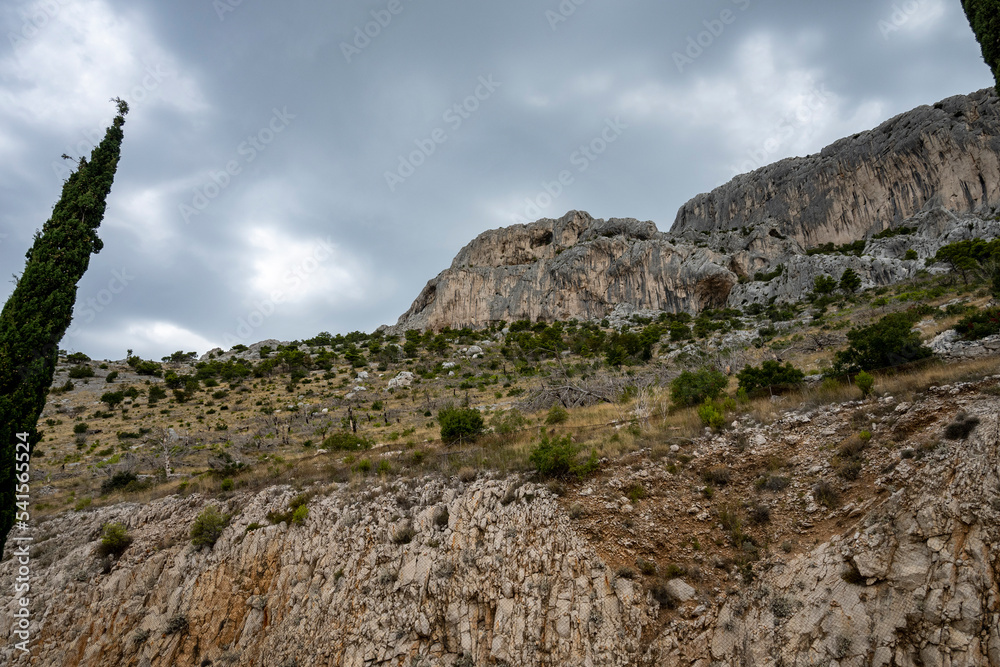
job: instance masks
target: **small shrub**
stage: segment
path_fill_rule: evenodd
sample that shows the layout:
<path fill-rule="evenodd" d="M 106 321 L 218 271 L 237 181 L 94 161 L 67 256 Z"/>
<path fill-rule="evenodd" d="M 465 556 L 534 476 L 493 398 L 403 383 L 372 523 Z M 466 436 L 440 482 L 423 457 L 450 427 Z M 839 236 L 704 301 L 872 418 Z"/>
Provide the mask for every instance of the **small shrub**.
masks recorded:
<path fill-rule="evenodd" d="M 722 410 L 711 402 L 707 398 L 704 403 L 697 408 L 697 413 L 702 423 L 706 426 L 716 430 L 722 429 L 725 424 L 725 416 Z"/>
<path fill-rule="evenodd" d="M 213 504 L 203 510 L 196 518 L 190 530 L 191 543 L 197 547 L 213 547 L 230 521 L 230 516 L 221 514 Z"/>
<path fill-rule="evenodd" d="M 496 434 L 504 436 L 509 436 L 514 434 L 523 429 L 528 423 L 528 421 L 521 412 L 515 409 L 494 414 L 490 420 L 490 426 Z M 430 416 L 429 412 L 426 416 Z"/>
<path fill-rule="evenodd" d="M 616 576 L 620 578 L 627 579 L 634 579 L 636 574 L 635 570 L 628 566 L 624 566 L 619 568 L 615 572 Z"/>
<path fill-rule="evenodd" d="M 376 466 L 375 471 L 376 475 L 382 476 L 390 474 L 392 469 L 391 464 L 388 460 L 380 460 Z"/>
<path fill-rule="evenodd" d="M 706 368 L 695 372 L 685 371 L 671 382 L 670 388 L 671 398 L 676 406 L 687 407 L 703 404 L 706 400 L 712 400 L 719 396 L 728 384 L 728 378 L 721 372 Z"/>
<path fill-rule="evenodd" d="M 473 441 L 483 432 L 485 425 L 482 414 L 477 410 L 470 408 L 458 408 L 450 407 L 441 410 L 438 415 L 438 421 L 440 425 L 441 439 L 447 444 Z"/>
<path fill-rule="evenodd" d="M 125 526 L 119 523 L 108 523 L 103 526 L 101 540 L 96 553 L 101 557 L 112 557 L 117 560 L 130 545 L 133 540 L 128 534 Z"/>
<path fill-rule="evenodd" d="M 74 379 L 80 379 L 94 377 L 95 374 L 93 369 L 87 365 L 81 364 L 71 368 L 68 373 L 69 378 Z"/>
<path fill-rule="evenodd" d="M 830 483 L 824 480 L 817 483 L 812 490 L 814 498 L 818 504 L 831 509 L 839 505 L 840 500 L 839 495 Z"/>
<path fill-rule="evenodd" d="M 119 376 L 119 372 L 116 370 L 108 373 L 105 379 L 106 383 L 114 383 L 118 376 Z"/>
<path fill-rule="evenodd" d="M 944 432 L 944 437 L 950 440 L 965 440 L 972 432 L 980 422 L 978 417 L 968 415 L 962 411 L 956 416 L 955 420 L 946 426 Z"/>
<path fill-rule="evenodd" d="M 295 508 L 291 515 L 291 524 L 303 525 L 309 514 L 309 508 L 304 504 Z"/>
<path fill-rule="evenodd" d="M 185 615 L 178 614 L 170 618 L 164 631 L 165 634 L 183 633 L 187 631 L 189 626 L 189 623 Z"/>
<path fill-rule="evenodd" d="M 417 533 L 417 532 L 413 525 L 408 523 L 403 526 L 396 529 L 392 535 L 392 542 L 398 545 L 401 545 L 410 543 Z"/>
<path fill-rule="evenodd" d="M 770 520 L 770 509 L 767 505 L 757 504 L 751 508 L 748 515 L 751 522 L 757 525 L 768 523 Z"/>
<path fill-rule="evenodd" d="M 545 423 L 548 425 L 553 425 L 565 423 L 569 420 L 569 412 L 563 407 L 557 403 L 551 406 L 546 416 Z"/>
<path fill-rule="evenodd" d="M 139 485 L 137 475 L 130 471 L 120 471 L 115 473 L 108 479 L 102 482 L 100 489 L 101 495 L 106 495 L 118 491 L 138 490 Z"/>
<path fill-rule="evenodd" d="M 862 396 L 867 398 L 871 394 L 874 383 L 874 377 L 870 374 L 864 371 L 860 371 L 855 377 L 855 382 L 858 388 L 862 392 Z"/>
<path fill-rule="evenodd" d="M 642 559 L 637 560 L 637 566 L 640 572 L 644 575 L 649 576 L 654 576 L 657 572 L 657 565 L 653 562 Z"/>
<path fill-rule="evenodd" d="M 790 478 L 783 476 L 771 474 L 756 479 L 755 486 L 758 490 L 778 491 L 782 491 L 790 485 Z"/>
<path fill-rule="evenodd" d="M 597 469 L 598 465 L 596 452 L 592 450 L 589 458 L 582 462 L 578 461 L 578 457 L 583 448 L 572 443 L 572 437 L 568 434 L 561 438 L 556 437 L 551 439 L 543 432 L 541 438 L 541 442 L 533 448 L 529 456 L 529 461 L 540 475 L 544 477 L 555 477 L 586 476 Z"/>
<path fill-rule="evenodd" d="M 222 480 L 220 484 L 220 490 L 224 492 L 228 492 L 233 490 L 234 486 L 234 482 L 231 478 L 227 478 Z"/>
<path fill-rule="evenodd" d="M 89 425 L 85 422 L 79 422 L 74 425 L 73 429 L 73 433 L 79 435 L 85 435 L 89 429 Z"/>
<path fill-rule="evenodd" d="M 963 340 L 977 340 L 1000 333 L 1000 308 L 991 308 L 971 313 L 958 322 L 953 329 L 961 335 Z"/>
<path fill-rule="evenodd" d="M 338 451 L 359 451 L 371 448 L 371 443 L 351 432 L 337 432 L 324 439 L 323 444 L 324 449 Z"/>
<path fill-rule="evenodd" d="M 707 484 L 712 484 L 716 486 L 725 486 L 731 479 L 731 470 L 726 466 L 714 466 L 703 471 L 702 478 Z"/>
<path fill-rule="evenodd" d="M 860 475 L 863 465 L 862 461 L 855 459 L 847 459 L 837 463 L 834 470 L 837 475 L 846 480 L 853 481 L 857 479 Z"/>
<path fill-rule="evenodd" d="M 642 483 L 632 483 L 626 490 L 625 494 L 634 505 L 642 499 L 646 498 L 648 494 Z"/>
<path fill-rule="evenodd" d="M 651 593 L 654 600 L 661 608 L 673 610 L 678 606 L 679 602 L 664 584 L 662 583 L 655 586 L 651 589 Z"/>
<path fill-rule="evenodd" d="M 450 518 L 449 511 L 447 506 L 441 506 L 435 510 L 433 520 L 435 525 L 439 528 L 446 528 L 449 524 Z"/>

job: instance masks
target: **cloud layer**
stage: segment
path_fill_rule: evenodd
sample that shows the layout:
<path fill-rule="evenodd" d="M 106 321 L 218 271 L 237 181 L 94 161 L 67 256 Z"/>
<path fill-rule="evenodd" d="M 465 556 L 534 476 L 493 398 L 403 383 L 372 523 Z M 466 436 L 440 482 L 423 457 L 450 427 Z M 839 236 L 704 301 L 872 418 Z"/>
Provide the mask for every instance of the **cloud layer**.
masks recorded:
<path fill-rule="evenodd" d="M 930 0 L 847 2 L 824 6 L 732 0 L 697 3 L 613 3 L 603 0 L 489 3 L 362 0 L 331 4 L 182 0 L 154 5 L 119 0 L 46 0 L 7 3 L 0 15 L 0 181 L 0 261 L 9 274 L 21 272 L 24 252 L 56 202 L 69 163 L 58 156 L 87 154 L 113 116 L 113 96 L 131 102 L 122 159 L 101 233 L 105 245 L 80 285 L 76 319 L 62 346 L 103 358 L 122 358 L 128 348 L 148 358 L 265 338 L 296 339 L 327 331 L 371 330 L 396 318 L 466 242 L 485 230 L 580 208 L 596 216 L 650 219 L 666 230 L 680 204 L 739 173 L 788 156 L 803 155 L 918 105 L 989 86 L 992 80 L 958 3 Z M 13 287 L 0 285 L 1 300 Z"/>

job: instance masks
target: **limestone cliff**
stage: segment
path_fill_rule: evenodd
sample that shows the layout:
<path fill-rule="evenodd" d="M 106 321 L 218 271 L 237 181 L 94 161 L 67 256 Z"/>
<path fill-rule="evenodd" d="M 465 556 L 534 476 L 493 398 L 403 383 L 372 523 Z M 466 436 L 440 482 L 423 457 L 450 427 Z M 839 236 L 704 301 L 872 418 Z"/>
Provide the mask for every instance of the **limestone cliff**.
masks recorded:
<path fill-rule="evenodd" d="M 669 234 L 660 233 L 653 223 L 626 219 L 596 220 L 576 210 L 561 218 L 485 232 L 460 251 L 450 267 L 429 282 L 397 324 L 395 329 L 480 326 L 499 320 L 601 319 L 622 303 L 638 310 L 692 312 L 724 305 L 737 307 L 770 299 L 799 299 L 818 274 L 839 276 L 849 266 L 859 273 L 867 286 L 881 285 L 912 277 L 920 265 L 905 260 L 902 242 L 872 244 L 861 259 L 841 256 L 806 256 L 807 249 L 829 243 L 840 245 L 868 238 L 892 226 L 920 226 L 916 244 L 921 262 L 965 226 L 971 225 L 968 236 L 996 236 L 998 226 L 988 221 L 1000 199 L 1000 103 L 993 88 L 918 108 L 885 122 L 877 128 L 834 143 L 814 156 L 787 159 L 737 178 L 707 194 L 697 196 L 681 208 Z M 756 272 L 772 270 L 780 263 L 790 270 L 770 285 L 750 281 Z M 923 224 L 931 211 L 937 222 Z"/>
<path fill-rule="evenodd" d="M 990 87 L 967 96 L 954 96 L 931 106 L 922 106 L 887 121 L 876 128 L 833 143 L 814 156 L 786 159 L 741 176 L 707 194 L 698 195 L 679 210 L 671 231 L 678 234 L 694 231 L 711 233 L 774 224 L 782 235 L 793 238 L 807 248 L 826 243 L 846 244 L 913 216 L 928 204 L 940 205 L 954 212 L 969 212 L 1000 201 L 1000 108 L 996 91 Z"/>
<path fill-rule="evenodd" d="M 617 303 L 628 303 L 639 309 L 680 311 L 722 306 L 739 277 L 726 267 L 729 258 L 713 250 L 688 244 L 674 244 L 651 223 L 627 219 L 596 220 L 584 212 L 573 211 L 558 220 L 544 219 L 534 223 L 485 232 L 460 251 L 449 268 L 430 281 L 396 325 L 403 329 L 478 326 L 491 322 L 524 319 L 599 319 L 611 312 Z"/>

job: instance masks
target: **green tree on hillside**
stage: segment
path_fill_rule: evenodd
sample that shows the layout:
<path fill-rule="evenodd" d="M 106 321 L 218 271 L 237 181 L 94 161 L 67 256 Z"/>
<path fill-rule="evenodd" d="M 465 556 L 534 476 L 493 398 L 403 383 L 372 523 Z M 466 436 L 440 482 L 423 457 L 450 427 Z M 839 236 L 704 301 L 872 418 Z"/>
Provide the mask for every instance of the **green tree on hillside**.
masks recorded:
<path fill-rule="evenodd" d="M 962 4 L 971 26 L 981 47 L 983 58 L 994 74 L 997 90 L 1000 91 L 1000 0 L 963 0 Z"/>
<path fill-rule="evenodd" d="M 911 329 L 916 319 L 912 313 L 903 312 L 886 315 L 877 322 L 868 326 L 852 328 L 847 335 L 849 343 L 848 349 L 835 353 L 835 369 L 839 372 L 853 372 L 886 368 L 914 361 L 932 356 L 932 350 L 922 344 L 918 333 Z"/>
<path fill-rule="evenodd" d="M 52 381 L 58 357 L 58 346 L 71 322 L 78 282 L 88 267 L 91 253 L 98 253 L 104 245 L 96 233 L 104 215 L 106 198 L 110 191 L 119 160 L 127 103 L 117 98 L 117 114 L 102 141 L 92 152 L 89 160 L 81 156 L 77 169 L 64 183 L 60 199 L 26 255 L 26 265 L 0 315 L 0 549 L 14 524 L 17 511 L 15 488 L 26 469 L 23 453 L 30 453 L 39 439 L 36 425 Z"/>

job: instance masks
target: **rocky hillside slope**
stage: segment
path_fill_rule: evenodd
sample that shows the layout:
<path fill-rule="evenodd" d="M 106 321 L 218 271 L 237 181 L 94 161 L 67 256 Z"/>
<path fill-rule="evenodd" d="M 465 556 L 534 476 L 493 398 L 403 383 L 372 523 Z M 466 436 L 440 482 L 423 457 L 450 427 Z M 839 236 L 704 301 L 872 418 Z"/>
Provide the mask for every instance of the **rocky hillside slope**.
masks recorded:
<path fill-rule="evenodd" d="M 466 666 L 473 665 L 771 665 L 784 664 L 1000 666 L 1000 375 L 980 383 L 936 387 L 904 404 L 891 397 L 786 413 L 768 425 L 744 417 L 731 429 L 655 455 L 644 452 L 604 466 L 598 477 L 560 488 L 482 476 L 474 480 L 423 478 L 313 486 L 304 523 L 271 525 L 266 514 L 283 511 L 296 491 L 284 485 L 215 501 L 234 518 L 212 549 L 196 550 L 187 537 L 192 521 L 209 501 L 196 494 L 59 515 L 38 525 L 31 563 L 31 611 L 36 622 L 32 658 L 18 652 L 9 640 L 0 647 L 0 660 L 9 665 L 167 666 L 222 665 Z M 873 434 L 854 482 L 835 475 L 836 446 L 851 439 L 862 425 Z M 100 528 L 108 520 L 124 523 L 135 540 L 116 563 L 94 556 Z M 960 411 L 979 420 L 966 439 L 947 439 L 945 429 Z M 707 473 L 729 470 L 712 498 L 701 491 Z M 16 604 L 6 596 L 1 619 L 9 629 Z M 12 580 L 16 561 L 0 562 L 0 578 Z"/>
<path fill-rule="evenodd" d="M 942 245 L 964 238 L 997 236 L 996 207 L 1000 202 L 1000 101 L 992 88 L 915 109 L 870 130 L 832 144 L 817 155 L 788 159 L 744 175 L 683 205 L 669 234 L 660 232 L 653 223 L 626 219 L 596 220 L 576 210 L 557 220 L 546 219 L 483 233 L 459 252 L 449 268 L 430 281 L 396 325 L 397 330 L 485 325 L 500 320 L 602 319 L 622 303 L 635 310 L 698 312 L 705 308 L 801 298 L 819 274 L 839 277 L 848 266 L 858 272 L 867 288 L 911 278 Z M 808 250 L 827 244 L 839 245 L 870 239 L 860 258 L 836 253 L 806 255 Z M 901 227 L 916 229 L 904 239 L 890 243 L 871 238 L 884 230 Z M 756 273 L 772 274 L 780 264 L 786 270 L 777 282 L 756 281 Z M 904 257 L 910 248 L 917 250 L 916 260 Z"/>

